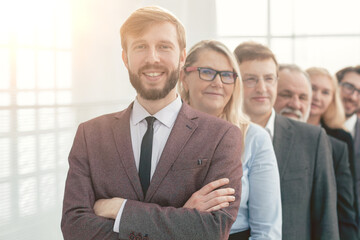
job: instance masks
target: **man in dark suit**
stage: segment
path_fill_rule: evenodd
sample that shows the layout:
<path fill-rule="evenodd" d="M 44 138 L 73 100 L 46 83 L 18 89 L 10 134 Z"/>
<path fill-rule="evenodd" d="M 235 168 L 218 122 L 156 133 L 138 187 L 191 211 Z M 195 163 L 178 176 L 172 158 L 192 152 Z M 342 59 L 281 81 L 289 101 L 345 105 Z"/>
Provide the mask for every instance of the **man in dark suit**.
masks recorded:
<path fill-rule="evenodd" d="M 278 64 L 271 50 L 264 46 L 253 42 L 247 42 L 239 45 L 234 52 L 238 61 L 244 86 L 244 109 L 252 121 L 264 127 L 273 139 L 274 148 L 278 163 L 280 177 L 283 219 L 283 229 L 282 233 L 283 239 L 289 240 L 330 239 L 339 239 L 336 206 L 336 188 L 331 156 L 331 148 L 325 132 L 321 128 L 286 118 L 275 113 L 273 107 L 277 94 Z"/>
<path fill-rule="evenodd" d="M 65 239 L 185 239 L 227 239 L 232 224 L 236 218 L 240 201 L 242 169 L 241 164 L 241 133 L 238 128 L 222 120 L 192 109 L 182 101 L 176 93 L 175 86 L 179 76 L 179 71 L 185 61 L 185 32 L 183 26 L 173 15 L 162 9 L 155 7 L 147 7 L 136 10 L 126 21 L 121 28 L 121 36 L 123 51 L 123 60 L 129 72 L 130 80 L 137 92 L 136 100 L 126 109 L 117 113 L 105 115 L 81 124 L 78 129 L 69 157 L 70 166 L 66 183 L 61 227 Z M 222 184 L 229 183 L 228 188 L 219 189 L 229 204 L 218 211 L 199 211 L 191 206 L 192 194 L 210 182 L 226 177 Z"/>
<path fill-rule="evenodd" d="M 360 229 L 360 119 L 356 114 L 360 109 L 360 65 L 355 67 L 347 67 L 340 70 L 336 73 L 337 80 L 340 84 L 340 93 L 342 102 L 344 107 L 346 118 L 345 126 L 349 131 L 352 136 L 354 141 L 355 175 L 355 194 L 357 210 L 357 224 Z"/>
<path fill-rule="evenodd" d="M 279 66 L 279 77 L 277 91 L 277 97 L 274 106 L 275 111 L 280 114 L 298 121 L 305 122 L 307 121 L 311 109 L 312 97 L 312 86 L 308 74 L 297 66 L 293 64 L 285 64 Z M 354 194 L 352 173 L 351 172 L 347 144 L 328 135 L 332 148 L 333 165 L 335 174 L 337 191 L 337 208 L 339 229 L 340 239 L 345 240 L 354 240 L 358 239 L 356 220 L 356 213 L 354 205 Z"/>

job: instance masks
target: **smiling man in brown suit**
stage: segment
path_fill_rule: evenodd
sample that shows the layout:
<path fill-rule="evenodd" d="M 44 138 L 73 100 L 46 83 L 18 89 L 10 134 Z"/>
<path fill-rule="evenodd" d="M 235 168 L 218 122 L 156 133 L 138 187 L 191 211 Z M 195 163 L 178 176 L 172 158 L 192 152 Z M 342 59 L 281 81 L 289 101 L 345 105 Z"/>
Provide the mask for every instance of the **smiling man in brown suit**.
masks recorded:
<path fill-rule="evenodd" d="M 65 239 L 217 239 L 227 239 L 232 224 L 236 217 L 240 201 L 242 169 L 241 164 L 241 133 L 238 128 L 222 120 L 194 110 L 180 100 L 176 92 L 175 86 L 185 59 L 185 32 L 183 26 L 173 15 L 162 9 L 155 7 L 146 7 L 135 11 L 126 21 L 120 30 L 123 50 L 123 60 L 129 72 L 130 80 L 137 92 L 136 100 L 124 111 L 99 117 L 84 123 L 79 126 L 69 158 L 69 170 L 65 190 L 62 221 L 62 231 Z M 194 192 L 213 181 L 225 177 L 229 179 L 229 186 L 219 191 L 228 191 L 229 195 L 222 193 L 229 203 L 227 207 L 219 206 L 220 210 L 200 211 L 188 206 Z M 149 149 L 147 142 L 149 135 L 152 145 Z"/>

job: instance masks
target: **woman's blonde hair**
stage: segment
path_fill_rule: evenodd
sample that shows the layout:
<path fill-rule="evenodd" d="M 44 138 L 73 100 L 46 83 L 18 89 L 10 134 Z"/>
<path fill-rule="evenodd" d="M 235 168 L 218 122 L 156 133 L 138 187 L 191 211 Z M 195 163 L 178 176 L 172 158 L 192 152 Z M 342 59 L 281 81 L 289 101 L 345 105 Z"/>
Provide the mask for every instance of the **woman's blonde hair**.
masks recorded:
<path fill-rule="evenodd" d="M 343 106 L 341 100 L 340 96 L 338 83 L 335 77 L 330 74 L 325 68 L 316 67 L 312 67 L 308 69 L 305 71 L 309 74 L 310 78 L 314 76 L 322 76 L 326 77 L 331 80 L 330 81 L 333 87 L 333 91 L 332 100 L 328 107 L 322 115 L 321 117 L 321 121 L 325 123 L 328 127 L 332 128 L 336 128 L 345 129 L 344 122 L 345 124 L 345 114 Z"/>
<path fill-rule="evenodd" d="M 224 108 L 222 113 L 219 117 L 239 127 L 243 134 L 243 140 L 245 139 L 246 133 L 250 122 L 248 118 L 245 114 L 242 109 L 243 105 L 243 89 L 239 67 L 236 60 L 234 56 L 224 44 L 218 41 L 214 40 L 203 40 L 194 45 L 189 51 L 184 65 L 184 68 L 188 67 L 195 63 L 198 59 L 199 54 L 204 50 L 212 50 L 224 55 L 226 57 L 227 57 L 234 71 L 238 76 L 234 84 L 234 90 L 232 95 L 228 102 Z M 179 81 L 178 86 L 178 90 L 183 100 L 189 104 L 190 104 L 190 99 L 189 92 L 184 87 L 182 81 Z M 184 74 L 186 75 L 190 74 L 183 70 Z"/>

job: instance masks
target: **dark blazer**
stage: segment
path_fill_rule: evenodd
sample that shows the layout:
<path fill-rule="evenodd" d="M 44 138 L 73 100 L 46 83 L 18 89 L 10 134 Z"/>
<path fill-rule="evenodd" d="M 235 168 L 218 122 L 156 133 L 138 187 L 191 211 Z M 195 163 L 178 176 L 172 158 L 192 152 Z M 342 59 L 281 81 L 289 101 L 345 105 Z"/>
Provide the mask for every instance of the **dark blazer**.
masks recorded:
<path fill-rule="evenodd" d="M 321 125 L 325 130 L 327 134 L 346 143 L 348 148 L 349 162 L 350 169 L 352 176 L 353 180 L 354 196 L 354 205 L 356 217 L 356 223 L 359 227 L 359 218 L 360 214 L 359 213 L 360 209 L 359 190 L 360 184 L 359 180 L 360 174 L 360 168 L 359 164 L 356 165 L 355 157 L 354 142 L 352 137 L 350 133 L 342 129 L 336 129 L 328 127 L 323 121 L 321 121 Z M 360 158 L 358 158 L 357 162 L 359 162 Z M 340 228 L 340 232 L 341 230 L 341 226 L 339 226 Z"/>
<path fill-rule="evenodd" d="M 351 134 L 346 131 L 342 129 L 332 128 L 328 127 L 323 121 L 321 121 L 321 125 L 325 130 L 327 134 L 333 137 L 346 143 L 348 148 L 349 160 L 350 168 L 352 175 L 354 179 L 354 186 L 355 184 L 355 178 L 356 180 L 355 173 L 354 152 L 354 143 Z"/>
<path fill-rule="evenodd" d="M 346 143 L 330 136 L 329 137 L 332 147 L 333 164 L 335 173 L 337 192 L 337 208 L 340 240 L 354 240 L 358 239 L 358 233 L 356 221 L 356 212 L 354 206 L 354 195 L 353 180 L 349 165 L 348 156 L 348 149 Z"/>
<path fill-rule="evenodd" d="M 355 171 L 355 176 L 356 180 L 355 187 L 355 194 L 357 210 L 357 218 L 358 228 L 360 228 L 360 120 L 358 117 L 357 120 L 355 127 L 354 146 L 354 151 L 355 157 L 354 155 Z"/>
<path fill-rule="evenodd" d="M 132 106 L 121 112 L 102 116 L 84 123 L 80 124 L 69 157 L 70 166 L 66 183 L 63 207 L 62 224 L 62 231 L 65 239 L 130 239 L 134 237 L 162 240 L 177 239 L 227 239 L 232 224 L 236 218 L 240 201 L 242 169 L 241 162 L 241 132 L 237 127 L 220 119 L 192 109 L 184 102 L 165 146 L 145 197 L 144 197 L 134 159 L 131 140 L 129 119 Z M 230 178 L 229 186 L 235 189 L 236 200 L 224 209 L 210 213 L 182 207 L 192 194 L 208 183 L 223 177 Z M 106 219 L 95 215 L 93 209 L 94 202 L 98 199 L 108 199 L 115 197 L 121 197 L 127 199 L 122 213 L 119 234 L 113 232 L 114 220 Z"/>
<path fill-rule="evenodd" d="M 283 221 L 283 225 L 282 238 L 288 240 L 314 240 L 322 239 L 326 240 L 339 239 L 336 204 L 336 186 L 331 153 L 331 147 L 324 130 L 319 127 L 292 120 L 276 114 L 274 128 L 273 144 L 278 163 L 280 178 L 282 203 Z"/>

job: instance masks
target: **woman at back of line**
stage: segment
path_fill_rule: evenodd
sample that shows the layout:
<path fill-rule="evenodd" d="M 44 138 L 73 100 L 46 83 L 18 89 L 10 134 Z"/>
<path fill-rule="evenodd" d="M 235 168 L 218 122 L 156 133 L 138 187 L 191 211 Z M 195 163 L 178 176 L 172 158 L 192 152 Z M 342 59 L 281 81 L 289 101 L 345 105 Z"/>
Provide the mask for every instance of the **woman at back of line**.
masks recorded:
<path fill-rule="evenodd" d="M 242 111 L 242 82 L 240 78 L 239 69 L 235 58 L 225 45 L 217 41 L 201 41 L 192 47 L 189 52 L 183 69 L 180 74 L 180 80 L 178 89 L 183 100 L 194 108 L 233 123 L 241 129 L 243 134 L 243 143 L 245 143 L 245 151 L 241 157 L 243 164 L 242 189 L 240 206 L 237 218 L 231 229 L 229 239 L 281 239 L 282 227 L 282 218 L 279 174 L 275 155 L 269 134 L 261 127 L 251 123 Z M 194 194 L 183 207 L 194 208 L 201 211 L 211 211 L 218 210 L 228 205 L 234 198 L 231 193 L 231 189 L 227 188 L 215 189 L 224 185 L 225 181 L 214 181 L 212 185 L 208 184 Z"/>

